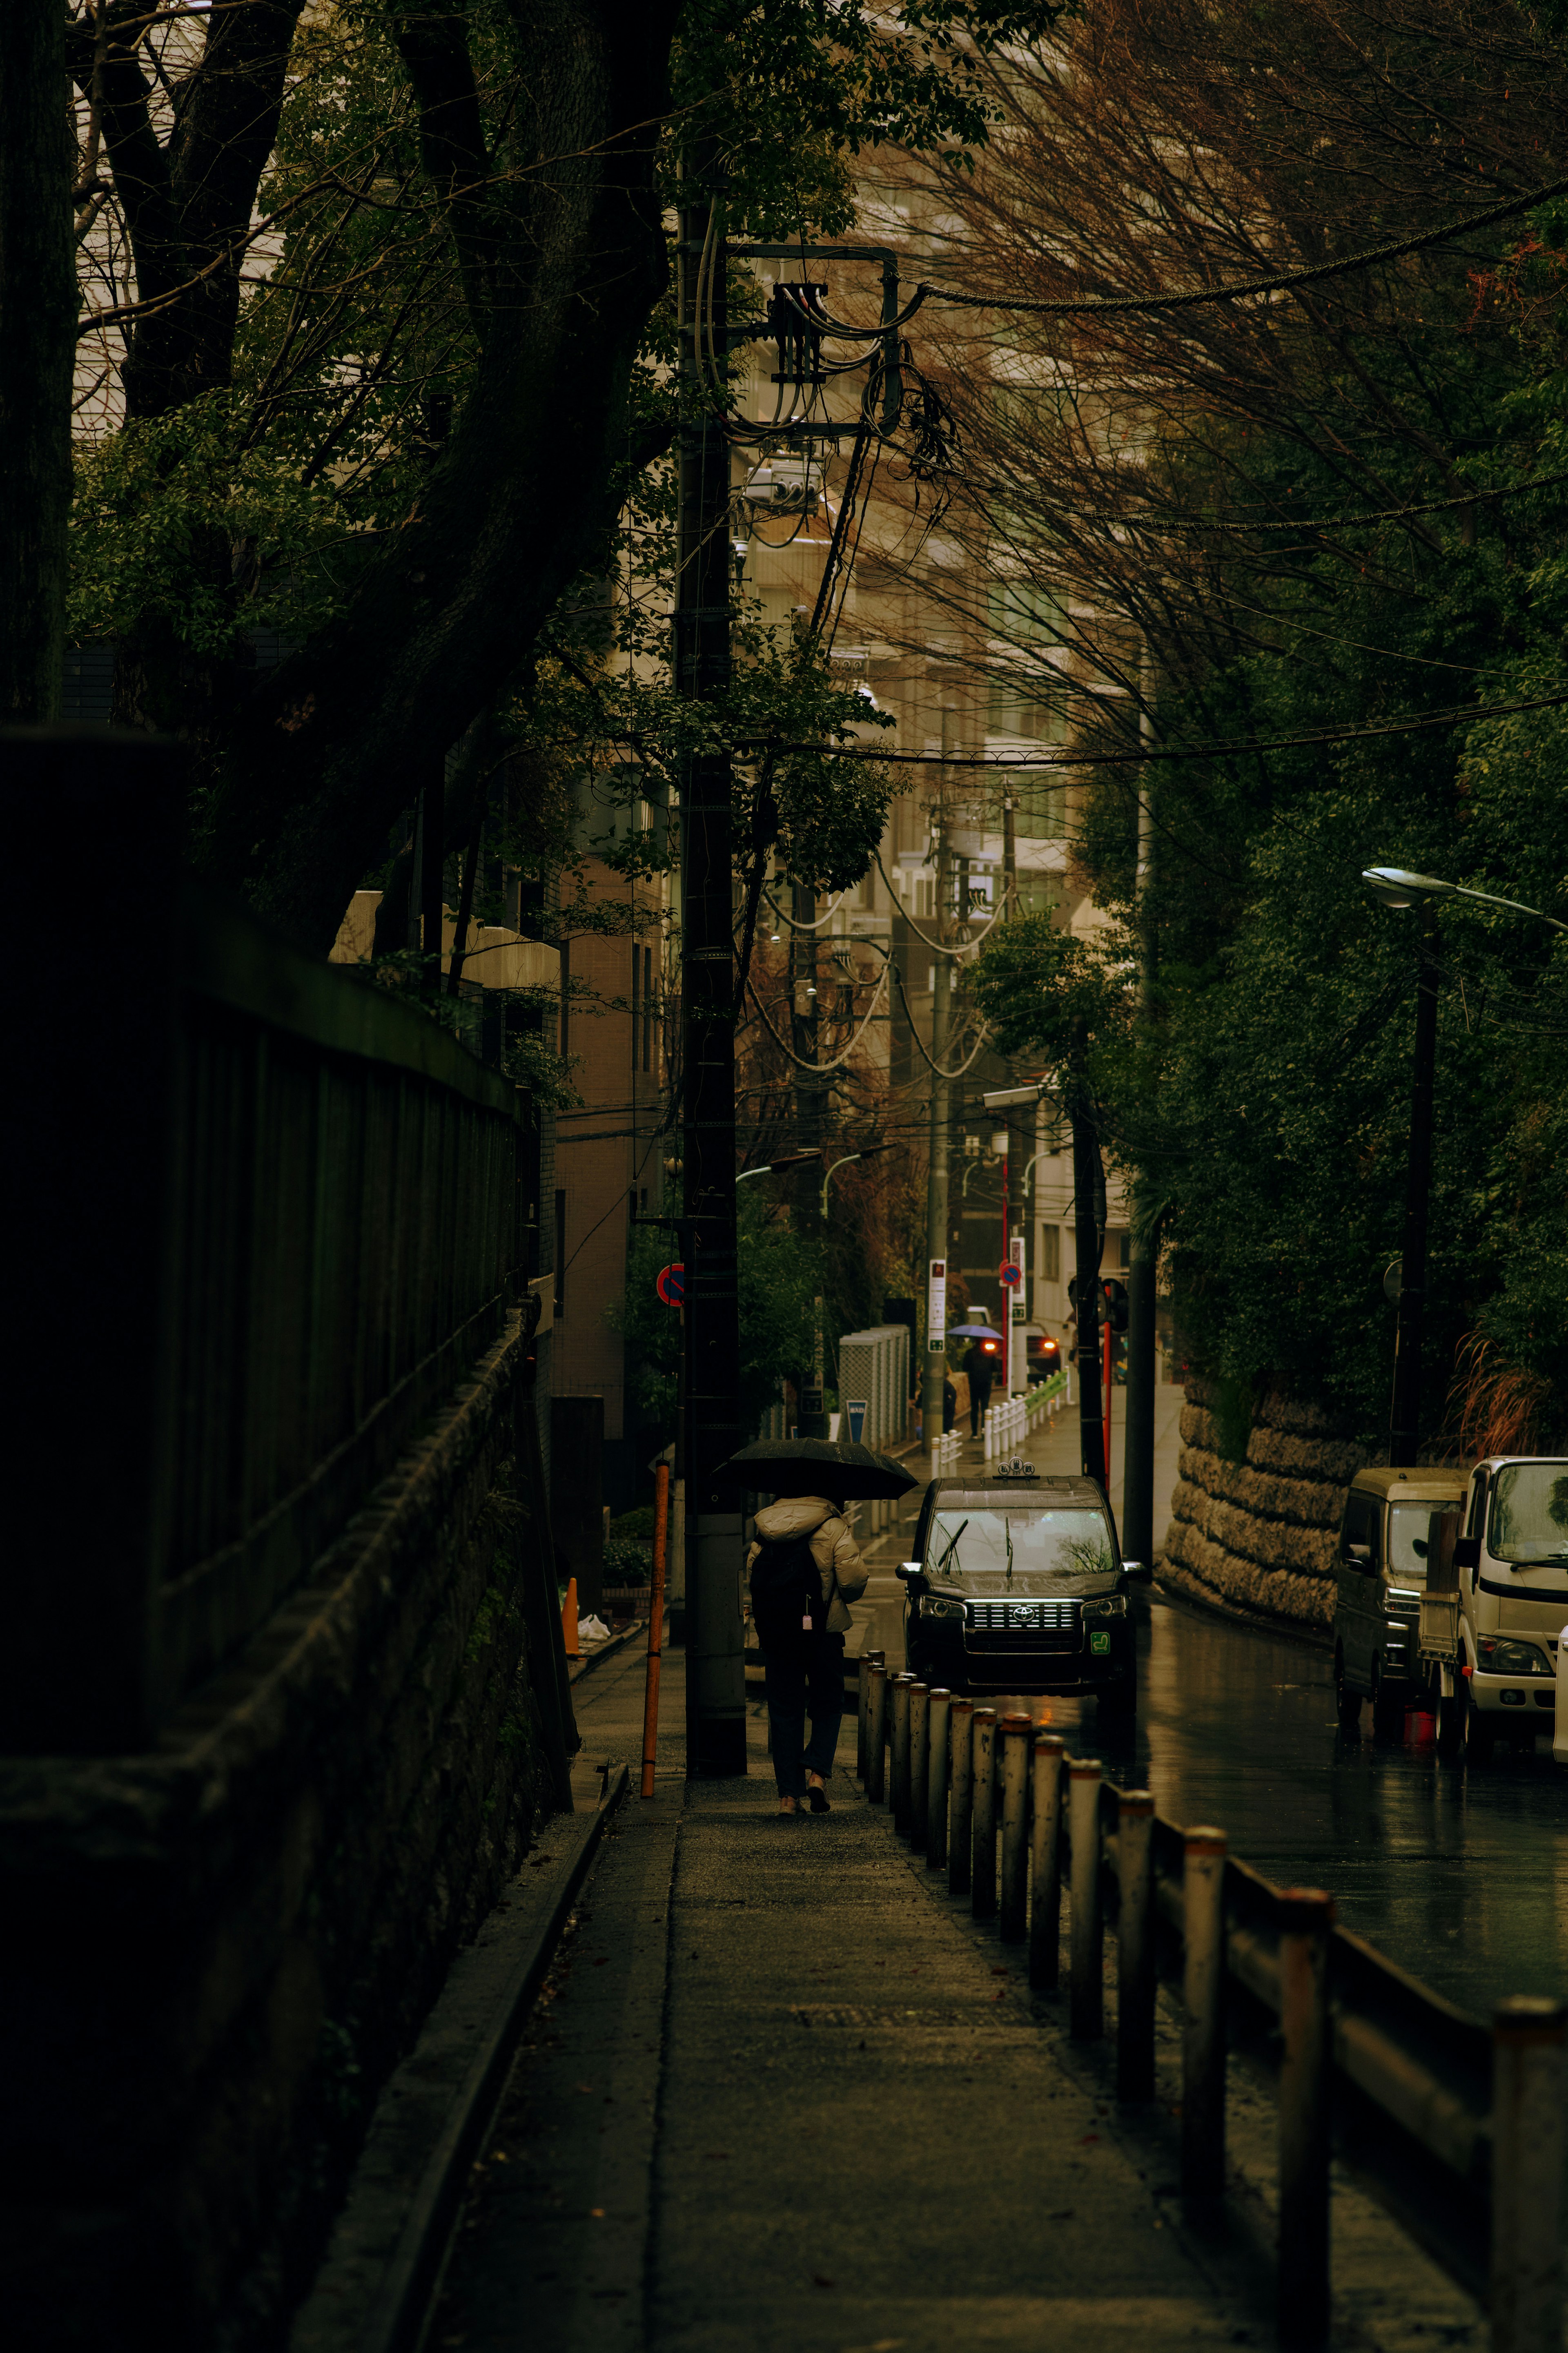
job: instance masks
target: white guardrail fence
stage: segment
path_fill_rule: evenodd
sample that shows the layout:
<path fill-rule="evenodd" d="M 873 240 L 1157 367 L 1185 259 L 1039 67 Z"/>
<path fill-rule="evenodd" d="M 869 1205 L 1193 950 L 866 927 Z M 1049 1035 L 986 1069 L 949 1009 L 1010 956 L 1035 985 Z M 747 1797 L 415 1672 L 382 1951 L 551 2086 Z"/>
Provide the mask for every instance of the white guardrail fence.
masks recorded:
<path fill-rule="evenodd" d="M 1243 2052 L 1274 2076 L 1279 2107 L 1278 2328 L 1287 2353 L 1314 2353 L 1327 2342 L 1330 2318 L 1330 2158 L 1332 2154 L 1447 2273 L 1489 2306 L 1491 2353 L 1562 2353 L 1565 2004 L 1524 1995 L 1500 2001 L 1489 2026 L 1441 1999 L 1335 1922 L 1332 1898 L 1322 1891 L 1279 1888 L 1228 1853 L 1223 1831 L 1161 1820 L 1147 1791 L 1120 1789 L 1023 1713 L 1004 1713 L 888 1670 L 883 1653 L 860 1660 L 858 1769 L 870 1801 L 890 1808 L 895 1828 L 1007 1942 L 1026 1946 L 1030 1986 L 1057 1990 L 1063 1893 L 1068 1900 L 1070 2035 L 1090 2041 L 1102 2035 L 1105 1927 L 1117 1936 L 1116 2097 L 1131 2103 L 1153 2096 L 1156 1982 L 1174 1988 L 1182 2012 L 1181 2186 L 1189 2200 L 1218 2197 L 1225 2180 L 1226 2051 Z"/>
<path fill-rule="evenodd" d="M 983 1422 L 984 1460 L 1009 1460 L 1016 1449 L 1045 1422 L 1053 1421 L 1059 1409 L 1072 1404 L 1069 1371 L 1066 1367 L 1023 1393 L 987 1408 Z M 959 1468 L 963 1437 L 957 1428 L 938 1437 L 931 1453 L 932 1476 L 950 1476 Z"/>

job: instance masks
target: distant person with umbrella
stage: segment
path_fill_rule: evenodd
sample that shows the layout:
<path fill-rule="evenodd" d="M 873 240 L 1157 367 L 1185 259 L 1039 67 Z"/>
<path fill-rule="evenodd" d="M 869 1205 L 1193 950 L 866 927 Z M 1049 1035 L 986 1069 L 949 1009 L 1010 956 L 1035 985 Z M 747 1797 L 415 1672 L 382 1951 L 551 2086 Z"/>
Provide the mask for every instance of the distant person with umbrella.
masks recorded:
<path fill-rule="evenodd" d="M 972 1438 L 979 1436 L 999 1362 L 1000 1335 L 992 1330 L 987 1336 L 978 1335 L 973 1338 L 963 1365 L 969 1383 L 969 1398 Z"/>

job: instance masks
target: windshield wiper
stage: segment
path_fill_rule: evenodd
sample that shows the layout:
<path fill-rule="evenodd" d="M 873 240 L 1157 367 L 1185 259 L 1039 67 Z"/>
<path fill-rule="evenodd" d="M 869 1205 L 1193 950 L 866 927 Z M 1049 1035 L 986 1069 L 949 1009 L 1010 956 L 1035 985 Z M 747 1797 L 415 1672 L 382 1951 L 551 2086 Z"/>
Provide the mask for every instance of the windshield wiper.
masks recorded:
<path fill-rule="evenodd" d="M 1007 1515 L 1004 1514 L 1004 1526 L 1006 1556 L 1005 1589 L 1010 1593 L 1013 1573 L 1013 1551 L 1010 1534 L 1010 1521 Z"/>
<path fill-rule="evenodd" d="M 942 1574 L 956 1545 L 968 1525 L 967 1517 L 953 1534 L 937 1566 L 935 1574 L 939 1576 Z"/>

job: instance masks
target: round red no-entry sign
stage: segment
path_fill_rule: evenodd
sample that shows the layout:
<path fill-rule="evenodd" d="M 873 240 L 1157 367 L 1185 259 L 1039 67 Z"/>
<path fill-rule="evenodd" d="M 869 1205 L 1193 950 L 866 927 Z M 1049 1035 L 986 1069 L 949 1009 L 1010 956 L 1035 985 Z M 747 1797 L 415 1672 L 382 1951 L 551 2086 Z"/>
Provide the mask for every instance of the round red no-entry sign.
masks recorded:
<path fill-rule="evenodd" d="M 1016 1289 L 1023 1282 L 1024 1277 L 1023 1270 L 1016 1263 L 1010 1261 L 1002 1263 L 998 1269 L 999 1279 L 1006 1289 Z"/>
<path fill-rule="evenodd" d="M 666 1266 L 657 1277 L 656 1288 L 660 1300 L 668 1305 L 679 1308 L 684 1302 L 684 1264 L 679 1262 Z"/>

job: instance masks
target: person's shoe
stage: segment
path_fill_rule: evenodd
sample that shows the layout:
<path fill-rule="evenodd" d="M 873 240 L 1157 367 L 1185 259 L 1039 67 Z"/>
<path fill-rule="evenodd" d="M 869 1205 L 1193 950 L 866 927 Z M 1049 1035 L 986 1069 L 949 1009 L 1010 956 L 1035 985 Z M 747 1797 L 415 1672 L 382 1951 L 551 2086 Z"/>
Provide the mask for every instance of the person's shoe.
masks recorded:
<path fill-rule="evenodd" d="M 789 1820 L 796 1819 L 799 1812 L 798 1801 L 794 1797 L 784 1796 L 780 1799 L 778 1810 L 780 1818 Z"/>
<path fill-rule="evenodd" d="M 824 1786 L 814 1782 L 808 1787 L 807 1797 L 811 1811 L 815 1814 L 823 1814 L 832 1810 Z"/>

